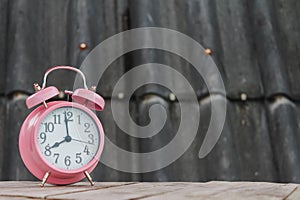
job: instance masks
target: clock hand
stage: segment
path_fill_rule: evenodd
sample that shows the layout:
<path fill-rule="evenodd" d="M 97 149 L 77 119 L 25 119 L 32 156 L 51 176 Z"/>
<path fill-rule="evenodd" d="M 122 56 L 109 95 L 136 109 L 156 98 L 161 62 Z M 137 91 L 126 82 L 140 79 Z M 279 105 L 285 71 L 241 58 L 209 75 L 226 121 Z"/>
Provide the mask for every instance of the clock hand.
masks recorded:
<path fill-rule="evenodd" d="M 91 143 L 84 141 L 72 138 L 72 140 L 83 143 L 90 144 L 91 144 Z"/>
<path fill-rule="evenodd" d="M 55 142 L 49 149 L 55 148 L 60 146 L 59 145 L 67 141 L 65 140 L 67 139 L 63 138 L 65 139 L 59 142 Z"/>
<path fill-rule="evenodd" d="M 66 114 L 66 112 L 64 112 L 65 118 L 64 120 L 66 128 L 67 133 L 67 137 L 71 137 L 69 135 L 68 122 Z"/>

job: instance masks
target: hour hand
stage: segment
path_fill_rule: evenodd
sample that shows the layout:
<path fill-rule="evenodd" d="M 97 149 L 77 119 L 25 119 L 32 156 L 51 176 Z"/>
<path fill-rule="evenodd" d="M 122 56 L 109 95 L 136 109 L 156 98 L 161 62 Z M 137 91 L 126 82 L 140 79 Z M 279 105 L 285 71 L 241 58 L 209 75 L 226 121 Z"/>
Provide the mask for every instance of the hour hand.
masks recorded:
<path fill-rule="evenodd" d="M 65 139 L 59 142 L 55 142 L 49 149 L 55 148 L 60 146 L 59 145 L 67 141 Z"/>

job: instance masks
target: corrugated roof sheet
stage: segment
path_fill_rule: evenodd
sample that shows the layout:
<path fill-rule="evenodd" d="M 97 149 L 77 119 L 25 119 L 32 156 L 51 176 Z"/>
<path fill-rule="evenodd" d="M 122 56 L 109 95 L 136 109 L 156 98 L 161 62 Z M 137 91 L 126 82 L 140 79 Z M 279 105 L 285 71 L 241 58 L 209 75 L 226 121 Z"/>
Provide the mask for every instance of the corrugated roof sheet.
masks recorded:
<path fill-rule="evenodd" d="M 185 1 L 175 0 L 130 0 L 122 1 L 72 0 L 44 1 L 0 0 L 0 153 L 0 180 L 30 180 L 34 179 L 24 166 L 19 156 L 17 140 L 21 124 L 30 111 L 26 109 L 24 101 L 28 94 L 33 93 L 32 83 L 41 81 L 46 68 L 55 65 L 72 65 L 79 67 L 82 61 L 95 46 L 107 38 L 124 30 L 140 27 L 157 26 L 177 30 L 191 37 L 207 48 L 213 49 L 212 56 L 218 67 L 225 82 L 227 97 L 219 96 L 228 100 L 226 121 L 221 137 L 213 151 L 205 159 L 199 159 L 198 154 L 210 116 L 211 102 L 207 101 L 208 91 L 201 77 L 197 75 L 188 62 L 171 53 L 152 49 L 134 51 L 116 60 L 109 68 L 100 82 L 98 90 L 107 100 L 106 109 L 99 114 L 108 137 L 114 143 L 127 150 L 137 152 L 147 152 L 160 148 L 172 139 L 180 121 L 180 110 L 178 102 L 169 99 L 170 90 L 158 85 L 147 85 L 135 92 L 130 102 L 131 115 L 134 121 L 142 125 L 149 123 L 148 112 L 151 105 L 159 103 L 165 107 L 168 115 L 167 123 L 160 133 L 148 139 L 140 139 L 131 137 L 118 128 L 113 119 L 110 106 L 112 91 L 116 83 L 125 72 L 140 64 L 155 62 L 172 66 L 187 78 L 196 92 L 199 102 L 201 113 L 200 128 L 195 140 L 182 157 L 172 164 L 158 171 L 141 174 L 134 174 L 119 172 L 101 164 L 93 172 L 94 179 L 102 181 L 186 181 L 229 180 L 246 180 L 288 182 L 300 182 L 300 140 L 299 135 L 300 115 L 299 111 L 300 89 L 298 82 L 300 76 L 299 39 L 300 27 L 299 16 L 300 2 L 296 0 L 255 0 L 251 1 L 241 0 L 189 0 Z M 60 89 L 72 89 L 74 76 L 64 71 L 51 75 L 48 85 L 55 85 Z M 181 84 L 169 79 L 179 91 L 186 92 Z M 81 43 L 87 43 L 87 49 L 78 48 Z M 246 94 L 247 101 L 241 101 L 241 94 Z M 144 163 L 132 163 L 134 169 Z M 154 72 L 149 74 L 154 81 L 156 77 Z M 124 100 L 119 100 L 122 106 L 127 107 Z"/>

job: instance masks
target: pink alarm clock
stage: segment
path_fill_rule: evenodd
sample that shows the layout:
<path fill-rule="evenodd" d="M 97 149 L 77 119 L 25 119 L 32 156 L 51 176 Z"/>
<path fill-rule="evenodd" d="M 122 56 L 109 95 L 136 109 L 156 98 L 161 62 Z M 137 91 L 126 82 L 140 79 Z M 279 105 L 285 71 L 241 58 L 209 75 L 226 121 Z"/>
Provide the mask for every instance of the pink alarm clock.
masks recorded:
<path fill-rule="evenodd" d="M 57 66 L 51 68 L 45 73 L 43 81 L 42 88 L 37 84 L 34 84 L 36 93 L 28 97 L 26 101 L 27 108 L 31 108 L 37 105 L 42 104 L 31 112 L 25 120 L 20 130 L 19 143 L 19 148 L 22 160 L 30 172 L 36 177 L 42 181 L 41 187 L 46 183 L 61 185 L 70 184 L 80 181 L 86 177 L 93 186 L 94 183 L 90 175 L 92 171 L 98 163 L 104 147 L 104 133 L 103 128 L 99 120 L 95 114 L 91 109 L 99 111 L 103 110 L 105 103 L 103 98 L 95 92 L 95 87 L 88 89 L 84 74 L 78 69 L 68 66 Z M 47 103 L 45 102 L 59 94 L 58 90 L 55 86 L 46 87 L 46 82 L 48 74 L 53 71 L 58 69 L 71 70 L 80 74 L 83 80 L 84 87 L 73 91 L 65 91 L 66 94 L 70 95 L 74 102 L 62 101 L 55 101 Z"/>

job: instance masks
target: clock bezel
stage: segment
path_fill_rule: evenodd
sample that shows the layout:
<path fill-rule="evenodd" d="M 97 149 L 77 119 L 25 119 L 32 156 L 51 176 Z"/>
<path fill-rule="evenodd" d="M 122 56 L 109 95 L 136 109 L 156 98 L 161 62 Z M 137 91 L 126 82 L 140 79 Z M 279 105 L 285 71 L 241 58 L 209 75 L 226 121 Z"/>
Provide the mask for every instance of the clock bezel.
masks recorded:
<path fill-rule="evenodd" d="M 99 158 L 103 150 L 104 140 L 104 136 L 102 139 L 101 134 L 101 129 L 102 127 L 96 115 L 89 109 L 88 109 L 80 104 L 72 102 L 63 102 L 61 104 L 49 107 L 46 112 L 43 113 L 39 118 L 34 129 L 34 140 L 35 148 L 38 152 L 39 155 L 46 164 L 47 167 L 56 169 L 54 170 L 60 173 L 77 173 L 85 171 L 91 167 L 95 162 L 99 162 Z M 83 111 L 92 118 L 92 119 L 96 125 L 99 133 L 99 145 L 97 151 L 91 160 L 86 164 L 78 168 L 74 169 L 62 169 L 57 167 L 49 162 L 45 156 L 41 151 L 38 139 L 39 135 L 39 129 L 41 125 L 41 124 L 48 115 L 52 112 L 56 110 L 65 107 L 71 108 L 76 108 Z M 102 144 L 102 149 L 100 152 L 99 149 L 101 149 L 101 142 Z M 96 161 L 93 160 L 96 159 Z"/>
<path fill-rule="evenodd" d="M 35 150 L 42 161 L 46 166 L 47 168 L 52 169 L 48 171 L 55 171 L 60 174 L 74 174 L 81 173 L 89 169 L 95 165 L 95 163 L 99 162 L 104 146 L 104 133 L 103 128 L 99 120 L 95 114 L 94 112 L 80 104 L 73 102 L 69 102 L 61 101 L 54 105 L 50 106 L 46 109 L 44 111 L 38 119 L 34 127 L 33 140 Z M 38 138 L 39 128 L 44 119 L 48 116 L 48 114 L 57 109 L 61 108 L 63 107 L 74 107 L 82 110 L 86 112 L 94 121 L 99 131 L 99 147 L 96 154 L 94 156 L 92 160 L 85 165 L 79 168 L 71 170 L 63 169 L 57 167 L 53 165 L 45 158 L 40 149 L 38 142 Z"/>

